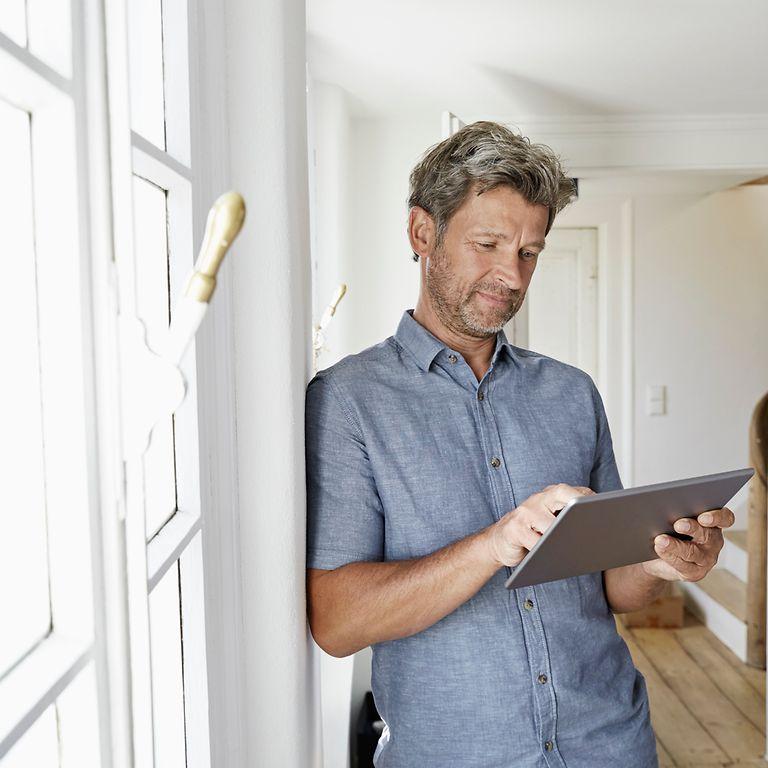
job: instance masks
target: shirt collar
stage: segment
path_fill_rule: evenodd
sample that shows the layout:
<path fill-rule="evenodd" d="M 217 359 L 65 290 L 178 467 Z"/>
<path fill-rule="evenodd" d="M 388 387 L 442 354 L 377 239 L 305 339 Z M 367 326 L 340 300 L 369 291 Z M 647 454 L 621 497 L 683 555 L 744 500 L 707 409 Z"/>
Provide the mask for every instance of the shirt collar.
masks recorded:
<path fill-rule="evenodd" d="M 406 309 L 403 313 L 394 338 L 404 347 L 408 349 L 415 358 L 421 370 L 428 371 L 432 362 L 441 350 L 448 350 L 447 345 L 436 337 L 413 318 L 414 309 Z M 501 348 L 505 348 L 509 356 L 513 357 L 512 345 L 508 340 L 502 328 L 496 335 L 496 342 L 492 360 L 493 362 L 498 355 Z"/>

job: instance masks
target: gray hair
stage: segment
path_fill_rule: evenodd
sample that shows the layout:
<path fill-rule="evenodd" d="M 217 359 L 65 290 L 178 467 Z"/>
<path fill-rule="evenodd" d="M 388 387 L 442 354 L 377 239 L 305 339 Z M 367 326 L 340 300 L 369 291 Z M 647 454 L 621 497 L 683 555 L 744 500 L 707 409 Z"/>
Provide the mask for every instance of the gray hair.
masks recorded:
<path fill-rule="evenodd" d="M 498 123 L 487 121 L 479 121 L 465 126 L 452 136 L 428 148 L 410 174 L 409 182 L 408 210 L 417 205 L 427 211 L 436 223 L 436 247 L 442 244 L 450 218 L 463 203 L 473 188 L 477 195 L 501 185 L 508 185 L 520 193 L 529 203 L 546 205 L 550 211 L 546 232 L 551 229 L 555 216 L 571 201 L 576 192 L 575 182 L 564 174 L 559 158 L 549 146 L 531 143 L 529 139 Z M 418 262 L 418 255 L 414 253 L 413 258 Z"/>

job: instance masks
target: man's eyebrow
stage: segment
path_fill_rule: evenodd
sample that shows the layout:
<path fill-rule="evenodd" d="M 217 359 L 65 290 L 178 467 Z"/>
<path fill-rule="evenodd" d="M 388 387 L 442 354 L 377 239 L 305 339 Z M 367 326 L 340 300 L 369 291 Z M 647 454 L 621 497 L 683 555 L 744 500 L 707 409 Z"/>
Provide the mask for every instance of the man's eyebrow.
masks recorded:
<path fill-rule="evenodd" d="M 486 236 L 494 237 L 498 239 L 505 240 L 510 239 L 504 233 L 496 232 L 492 230 L 484 228 L 482 228 L 475 231 L 476 234 Z"/>
<path fill-rule="evenodd" d="M 503 233 L 494 231 L 489 229 L 483 228 L 475 231 L 475 234 L 485 236 L 493 237 L 502 240 L 508 240 L 509 238 Z M 545 248 L 545 241 L 534 241 L 522 247 L 537 247 L 543 249 Z"/>

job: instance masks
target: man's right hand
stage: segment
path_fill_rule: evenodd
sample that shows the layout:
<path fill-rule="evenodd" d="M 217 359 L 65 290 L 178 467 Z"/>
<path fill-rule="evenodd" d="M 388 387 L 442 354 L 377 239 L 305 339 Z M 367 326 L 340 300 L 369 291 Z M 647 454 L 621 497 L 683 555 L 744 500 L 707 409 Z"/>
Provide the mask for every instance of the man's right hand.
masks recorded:
<path fill-rule="evenodd" d="M 535 545 L 541 536 L 555 521 L 557 513 L 573 499 L 581 496 L 594 494 L 594 491 L 586 487 L 575 487 L 564 484 L 549 485 L 538 493 L 532 495 L 516 508 L 507 513 L 498 521 L 486 529 L 488 550 L 492 559 L 500 566 L 516 566 Z"/>

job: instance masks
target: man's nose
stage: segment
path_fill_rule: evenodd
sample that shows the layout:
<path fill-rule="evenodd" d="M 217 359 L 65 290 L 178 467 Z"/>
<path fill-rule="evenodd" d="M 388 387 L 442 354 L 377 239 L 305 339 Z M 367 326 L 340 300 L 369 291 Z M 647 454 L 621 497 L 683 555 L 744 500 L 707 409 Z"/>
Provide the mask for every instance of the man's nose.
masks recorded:
<path fill-rule="evenodd" d="M 520 290 L 523 286 L 523 279 L 520 267 L 520 258 L 514 255 L 513 257 L 504 259 L 504 261 L 498 264 L 495 279 L 504 285 L 509 290 Z"/>

